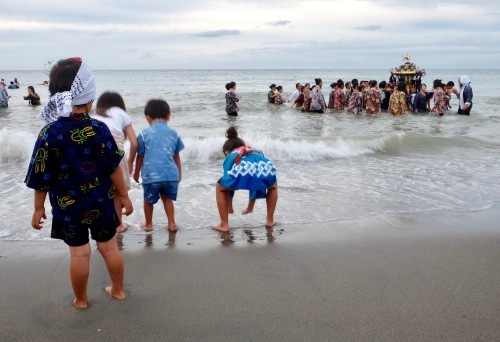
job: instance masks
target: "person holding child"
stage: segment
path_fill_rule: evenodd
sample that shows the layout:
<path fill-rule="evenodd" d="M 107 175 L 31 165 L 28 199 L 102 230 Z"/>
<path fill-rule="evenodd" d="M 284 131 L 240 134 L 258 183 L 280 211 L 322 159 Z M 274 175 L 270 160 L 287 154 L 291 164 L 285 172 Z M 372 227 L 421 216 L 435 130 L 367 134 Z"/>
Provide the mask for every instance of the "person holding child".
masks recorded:
<path fill-rule="evenodd" d="M 144 193 L 144 206 L 145 222 L 141 222 L 141 227 L 147 231 L 153 231 L 153 225 L 152 221 L 154 206 L 161 197 L 168 221 L 168 231 L 173 232 L 177 231 L 174 213 L 174 202 L 177 198 L 178 185 L 182 177 L 181 159 L 179 153 L 184 149 L 184 145 L 177 132 L 166 124 L 171 118 L 170 108 L 167 102 L 161 99 L 152 99 L 147 102 L 144 112 L 150 127 L 143 130 L 137 137 L 138 147 L 135 171 L 133 177 L 137 183 L 141 174 Z"/>
<path fill-rule="evenodd" d="M 89 229 L 92 237 L 97 243 L 97 248 L 104 259 L 112 284 L 104 290 L 116 299 L 124 299 L 126 295 L 123 283 L 124 277 L 124 267 L 122 258 L 115 239 L 116 229 L 120 224 L 115 208 L 113 198 L 118 196 L 128 216 L 134 211 L 126 189 L 119 164 L 123 156 L 123 152 L 119 150 L 107 126 L 103 123 L 92 119 L 89 115 L 95 96 L 95 80 L 93 72 L 80 58 L 71 58 L 58 61 L 51 70 L 49 90 L 51 96 L 49 102 L 38 117 L 48 124 L 39 132 L 25 181 L 27 186 L 35 190 L 34 197 L 34 211 L 31 224 L 33 228 L 39 230 L 43 228 L 43 219 L 47 219 L 44 204 L 48 193 L 52 209 L 52 224 L 51 237 L 64 240 L 70 251 L 70 277 L 75 297 L 72 304 L 77 308 L 84 308 L 88 307 L 87 294 L 87 287 L 91 249 L 89 242 Z"/>
<path fill-rule="evenodd" d="M 265 227 L 270 228 L 275 225 L 274 214 L 277 203 L 278 197 L 276 170 L 272 162 L 267 159 L 261 151 L 250 146 L 246 146 L 245 142 L 239 137 L 236 129 L 233 125 L 226 132 L 227 139 L 223 146 L 223 151 L 226 157 L 223 163 L 223 175 L 216 184 L 216 200 L 220 218 L 220 223 L 212 228 L 221 232 L 229 232 L 230 229 L 228 219 L 229 212 L 232 207 L 232 195 L 235 190 L 250 190 L 250 200 L 247 208 L 242 214 L 251 213 L 256 198 L 266 198 L 267 212 Z"/>
<path fill-rule="evenodd" d="M 91 117 L 103 122 L 108 126 L 119 149 L 124 152 L 124 143 L 127 138 L 130 143 L 130 148 L 128 158 L 122 158 L 120 165 L 127 190 L 131 188 L 130 176 L 133 170 L 133 164 L 136 156 L 137 148 L 137 141 L 135 132 L 133 128 L 130 116 L 126 113 L 126 109 L 124 101 L 120 94 L 107 91 L 102 94 L 97 101 L 96 106 L 96 114 Z M 114 197 L 115 207 L 121 224 L 116 230 L 117 233 L 122 233 L 127 230 L 128 224 L 122 221 L 122 204 L 119 197 Z"/>

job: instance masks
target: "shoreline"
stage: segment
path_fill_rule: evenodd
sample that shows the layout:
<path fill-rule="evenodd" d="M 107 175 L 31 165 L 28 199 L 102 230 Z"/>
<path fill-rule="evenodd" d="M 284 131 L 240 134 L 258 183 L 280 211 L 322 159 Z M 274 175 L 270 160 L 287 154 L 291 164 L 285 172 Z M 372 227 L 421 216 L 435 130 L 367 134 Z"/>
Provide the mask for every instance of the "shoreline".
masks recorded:
<path fill-rule="evenodd" d="M 0 310 L 5 313 L 0 320 L 3 339 L 28 341 L 78 339 L 84 342 L 99 339 L 131 341 L 182 340 L 234 341 L 265 340 L 447 341 L 500 340 L 500 231 L 500 205 L 496 204 L 490 209 L 479 212 L 438 212 L 386 214 L 361 219 L 329 222 L 320 224 L 277 225 L 272 232 L 265 229 L 233 229 L 227 240 L 210 230 L 180 231 L 173 236 L 164 231 L 141 235 L 124 233 L 120 243 L 125 261 L 125 282 L 128 298 L 121 302 L 112 299 L 102 291 L 108 282 L 104 263 L 93 245 L 89 286 L 89 310 L 76 310 L 71 306 L 72 292 L 69 280 L 69 254 L 63 241 L 0 241 Z"/>

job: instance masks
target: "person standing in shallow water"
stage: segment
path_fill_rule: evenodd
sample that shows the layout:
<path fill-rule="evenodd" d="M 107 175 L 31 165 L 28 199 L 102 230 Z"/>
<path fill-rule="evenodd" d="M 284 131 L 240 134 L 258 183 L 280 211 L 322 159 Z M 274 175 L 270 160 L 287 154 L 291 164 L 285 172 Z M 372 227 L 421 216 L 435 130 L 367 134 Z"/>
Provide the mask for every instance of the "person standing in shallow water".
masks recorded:
<path fill-rule="evenodd" d="M 124 153 L 119 150 L 107 126 L 103 123 L 92 119 L 89 115 L 95 95 L 95 77 L 89 67 L 78 57 L 59 61 L 51 70 L 49 91 L 51 95 L 49 102 L 38 118 L 48 123 L 39 133 L 34 149 L 25 182 L 28 187 L 34 189 L 34 211 L 31 224 L 33 228 L 39 230 L 43 228 L 43 219 L 47 219 L 44 204 L 48 193 L 52 209 L 52 224 L 51 237 L 64 240 L 70 251 L 70 277 L 75 297 L 72 304 L 77 308 L 88 308 L 87 287 L 91 249 L 89 241 L 89 230 L 98 250 L 104 259 L 112 284 L 104 290 L 116 299 L 123 299 L 127 296 L 123 285 L 124 275 L 123 261 L 115 239 L 116 229 L 120 224 L 114 205 L 113 196 L 119 196 L 128 216 L 134 211 L 127 191 L 119 165 Z"/>
<path fill-rule="evenodd" d="M 471 82 L 470 78 L 466 75 L 462 75 L 459 80 L 460 87 L 460 91 L 458 95 L 459 101 L 459 108 L 457 114 L 466 115 L 470 115 L 472 107 L 473 91 L 472 92 Z"/>
<path fill-rule="evenodd" d="M 241 97 L 236 93 L 236 84 L 235 82 L 231 82 L 226 84 L 226 89 L 227 91 L 225 96 L 226 102 L 226 111 L 229 116 L 237 116 L 238 114 L 239 109 L 237 105 Z"/>
<path fill-rule="evenodd" d="M 34 87 L 32 86 L 28 86 L 28 96 L 23 96 L 24 100 L 28 100 L 29 101 L 29 105 L 40 105 L 40 97 L 35 91 Z"/>
<path fill-rule="evenodd" d="M 231 195 L 234 190 L 249 190 L 255 194 L 251 194 L 250 199 L 266 198 L 267 212 L 265 227 L 270 228 L 275 225 L 274 214 L 277 203 L 278 197 L 276 170 L 273 164 L 264 155 L 261 151 L 250 146 L 246 146 L 244 141 L 238 137 L 238 133 L 235 127 L 230 127 L 226 132 L 227 139 L 223 146 L 223 151 L 226 157 L 223 163 L 223 175 L 218 181 L 216 185 L 216 200 L 220 218 L 220 223 L 212 228 L 221 232 L 229 232 L 230 229 L 228 219 L 231 200 Z M 252 173 L 247 171 L 250 169 L 255 169 L 260 171 Z"/>

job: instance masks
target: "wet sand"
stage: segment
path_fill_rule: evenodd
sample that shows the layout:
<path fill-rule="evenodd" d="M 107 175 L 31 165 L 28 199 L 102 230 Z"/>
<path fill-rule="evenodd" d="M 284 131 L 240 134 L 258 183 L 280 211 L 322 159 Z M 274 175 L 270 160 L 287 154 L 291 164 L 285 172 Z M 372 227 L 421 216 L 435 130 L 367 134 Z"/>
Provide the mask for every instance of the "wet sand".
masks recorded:
<path fill-rule="evenodd" d="M 69 279 L 69 252 L 62 241 L 40 242 L 0 241 L 0 336 L 2 341 L 97 341 L 439 341 L 500 341 L 500 209 L 498 205 L 488 211 L 469 213 L 436 212 L 415 214 L 390 214 L 358 220 L 302 225 L 277 225 L 272 232 L 262 228 L 250 230 L 234 229 L 231 235 L 222 238 L 212 230 L 180 231 L 174 236 L 164 231 L 138 235 L 126 232 L 119 241 L 125 260 L 127 299 L 120 302 L 109 297 L 102 289 L 109 284 L 105 267 L 98 252 L 93 248 L 89 286 L 90 309 L 77 311 L 71 304 L 73 296 Z"/>

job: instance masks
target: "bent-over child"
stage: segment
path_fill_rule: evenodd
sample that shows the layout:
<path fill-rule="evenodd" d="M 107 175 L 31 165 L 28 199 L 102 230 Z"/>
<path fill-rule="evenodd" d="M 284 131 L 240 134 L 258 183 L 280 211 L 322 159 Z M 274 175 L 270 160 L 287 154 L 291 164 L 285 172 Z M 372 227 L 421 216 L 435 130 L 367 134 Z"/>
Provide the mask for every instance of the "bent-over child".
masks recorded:
<path fill-rule="evenodd" d="M 265 157 L 261 151 L 250 146 L 246 146 L 245 142 L 239 137 L 236 129 L 233 125 L 226 132 L 227 139 L 223 147 L 223 151 L 226 157 L 223 163 L 223 175 L 216 184 L 216 200 L 220 218 L 220 223 L 212 228 L 221 232 L 229 232 L 228 215 L 232 197 L 233 190 L 251 190 L 250 200 L 245 214 L 252 211 L 256 198 L 266 198 L 267 212 L 265 227 L 270 228 L 275 225 L 274 214 L 278 197 L 276 170 L 271 161 Z M 252 192 L 255 196 L 252 200 Z"/>
<path fill-rule="evenodd" d="M 168 230 L 172 232 L 177 231 L 174 213 L 174 202 L 177 198 L 178 185 L 182 177 L 181 159 L 179 153 L 184 148 L 184 144 L 174 129 L 170 128 L 167 124 L 171 117 L 170 108 L 167 102 L 161 99 L 153 99 L 148 101 L 144 111 L 146 119 L 150 126 L 142 131 L 137 137 L 138 145 L 136 164 L 133 177 L 137 183 L 141 175 L 144 194 L 144 206 L 145 222 L 141 222 L 141 227 L 148 231 L 154 230 L 152 221 L 154 206 L 161 197 L 168 222 Z"/>

